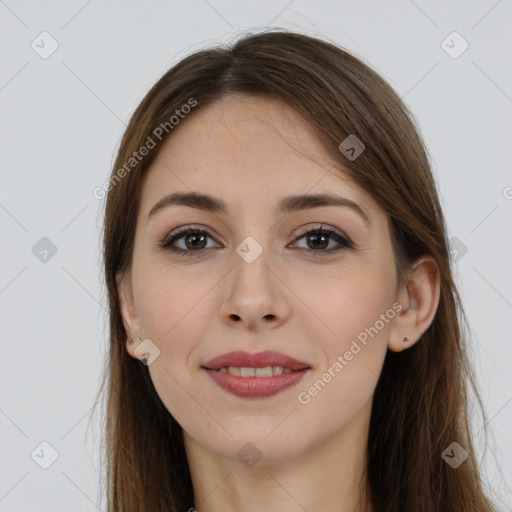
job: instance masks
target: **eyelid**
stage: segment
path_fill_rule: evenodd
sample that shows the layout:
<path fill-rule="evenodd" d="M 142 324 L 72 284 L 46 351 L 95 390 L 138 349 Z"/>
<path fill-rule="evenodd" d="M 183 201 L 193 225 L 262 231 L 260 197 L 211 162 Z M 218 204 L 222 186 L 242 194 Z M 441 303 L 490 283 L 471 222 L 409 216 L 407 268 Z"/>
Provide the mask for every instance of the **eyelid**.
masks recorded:
<path fill-rule="evenodd" d="M 297 229 L 293 234 L 294 237 L 298 238 L 313 231 L 322 231 L 331 233 L 335 233 L 341 237 L 345 238 L 348 242 L 352 243 L 349 237 L 339 230 L 329 225 L 325 225 L 324 223 L 318 223 L 318 226 L 312 226 L 310 223 Z"/>

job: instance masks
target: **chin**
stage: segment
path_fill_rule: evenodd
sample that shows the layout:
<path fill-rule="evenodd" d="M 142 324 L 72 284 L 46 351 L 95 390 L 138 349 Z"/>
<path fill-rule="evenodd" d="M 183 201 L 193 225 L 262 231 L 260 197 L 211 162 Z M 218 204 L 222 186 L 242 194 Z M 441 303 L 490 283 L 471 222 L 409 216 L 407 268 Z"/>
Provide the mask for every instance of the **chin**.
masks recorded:
<path fill-rule="evenodd" d="M 268 431 L 264 434 L 259 434 L 248 428 L 246 431 L 237 431 L 236 437 L 232 438 L 219 440 L 219 444 L 215 444 L 211 437 L 207 440 L 203 439 L 203 446 L 236 463 L 245 465 L 247 467 L 271 465 L 282 463 L 295 459 L 299 456 L 301 443 L 297 438 L 290 435 L 275 435 L 275 432 L 268 437 Z"/>

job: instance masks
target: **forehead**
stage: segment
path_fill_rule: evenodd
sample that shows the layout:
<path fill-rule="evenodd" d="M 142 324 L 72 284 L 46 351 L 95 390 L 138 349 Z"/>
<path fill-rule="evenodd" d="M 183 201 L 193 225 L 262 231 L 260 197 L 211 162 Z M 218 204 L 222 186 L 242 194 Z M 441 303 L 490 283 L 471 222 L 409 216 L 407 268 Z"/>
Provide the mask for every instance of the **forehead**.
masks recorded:
<path fill-rule="evenodd" d="M 242 206 L 250 200 L 259 201 L 260 207 L 278 200 L 281 196 L 295 194 L 337 192 L 350 199 L 366 205 L 367 209 L 376 208 L 371 196 L 353 182 L 341 164 L 332 160 L 323 147 L 312 129 L 298 113 L 279 100 L 263 96 L 235 95 L 224 97 L 192 113 L 180 123 L 163 143 L 158 156 L 147 171 L 143 187 L 143 207 L 146 211 L 163 195 L 173 190 L 213 193 L 225 197 L 227 202 L 238 202 Z"/>

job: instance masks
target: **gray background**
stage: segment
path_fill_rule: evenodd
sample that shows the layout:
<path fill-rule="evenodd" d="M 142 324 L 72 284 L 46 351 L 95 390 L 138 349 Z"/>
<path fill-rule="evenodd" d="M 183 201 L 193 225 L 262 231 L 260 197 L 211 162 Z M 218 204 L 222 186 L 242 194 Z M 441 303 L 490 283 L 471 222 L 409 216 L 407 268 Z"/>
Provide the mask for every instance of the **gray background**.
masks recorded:
<path fill-rule="evenodd" d="M 0 303 L 2 334 L 0 417 L 0 512 L 105 510 L 98 497 L 100 420 L 91 414 L 107 343 L 99 242 L 103 204 L 91 192 L 107 180 L 127 120 L 150 86 L 173 64 L 192 51 L 215 42 L 232 40 L 241 31 L 279 26 L 330 39 L 360 57 L 381 73 L 404 99 L 415 115 L 430 152 L 457 257 L 457 277 L 473 332 L 472 354 L 486 407 L 492 436 L 482 464 L 488 484 L 501 496 L 503 509 L 512 511 L 512 392 L 510 366 L 512 353 L 509 321 L 512 316 L 511 230 L 512 206 L 512 177 L 510 159 L 512 128 L 512 1 L 343 1 L 265 0 L 238 2 L 233 0 L 151 1 L 89 1 L 47 2 L 0 0 L 0 31 L 2 64 L 0 68 L 1 156 L 0 223 L 3 249 L 0 253 Z M 47 59 L 40 54 L 51 49 L 50 36 L 39 36 L 46 30 L 59 46 Z M 449 35 L 455 30 L 470 45 L 458 58 L 463 42 Z M 484 441 L 480 431 L 476 439 L 480 459 Z M 480 418 L 474 417 L 475 433 L 483 427 Z M 59 455 L 46 470 L 39 466 L 52 463 L 52 449 Z"/>

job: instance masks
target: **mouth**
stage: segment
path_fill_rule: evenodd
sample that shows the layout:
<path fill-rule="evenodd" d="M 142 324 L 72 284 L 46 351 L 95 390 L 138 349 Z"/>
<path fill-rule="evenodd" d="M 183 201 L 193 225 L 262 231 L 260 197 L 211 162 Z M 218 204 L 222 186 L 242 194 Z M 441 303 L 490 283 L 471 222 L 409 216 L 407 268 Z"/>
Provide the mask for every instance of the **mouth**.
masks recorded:
<path fill-rule="evenodd" d="M 236 351 L 219 356 L 201 366 L 215 383 L 223 389 L 239 397 L 250 398 L 262 398 L 274 395 L 298 383 L 312 367 L 286 355 L 277 352 L 269 351 L 252 354 L 241 351 Z"/>
<path fill-rule="evenodd" d="M 249 367 L 238 367 L 231 366 L 227 367 L 223 367 L 219 369 L 210 369 L 224 373 L 245 378 L 258 377 L 271 377 L 275 375 L 278 375 L 290 373 L 293 371 L 301 371 L 299 370 L 291 370 L 290 368 L 279 366 Z"/>

